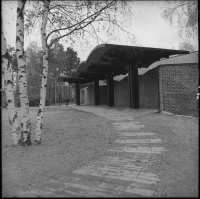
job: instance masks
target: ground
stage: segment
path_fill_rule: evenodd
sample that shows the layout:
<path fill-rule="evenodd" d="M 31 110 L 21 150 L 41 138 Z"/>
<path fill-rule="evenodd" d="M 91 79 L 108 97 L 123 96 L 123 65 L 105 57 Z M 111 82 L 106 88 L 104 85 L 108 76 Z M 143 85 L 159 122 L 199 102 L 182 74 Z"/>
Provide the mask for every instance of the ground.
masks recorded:
<path fill-rule="evenodd" d="M 198 178 L 199 174 L 198 155 L 199 148 L 198 147 L 199 138 L 198 129 L 198 119 L 196 118 L 173 115 L 169 115 L 158 113 L 144 116 L 135 119 L 144 125 L 147 126 L 148 130 L 158 133 L 159 137 L 163 140 L 163 147 L 167 150 L 158 157 L 149 169 L 153 172 L 159 172 L 161 180 L 156 194 L 155 195 L 159 197 L 198 197 Z"/>
<path fill-rule="evenodd" d="M 111 125 L 107 123 L 105 118 L 89 113 L 84 112 L 71 109 L 60 110 L 58 109 L 49 109 L 45 110 L 44 119 L 42 144 L 38 146 L 23 147 L 17 146 L 12 146 L 11 139 L 9 132 L 7 113 L 6 109 L 2 111 L 2 169 L 2 192 L 3 196 L 13 196 L 20 190 L 26 190 L 31 189 L 32 184 L 42 185 L 46 181 L 50 179 L 55 179 L 76 168 L 87 163 L 88 161 L 93 159 L 97 156 L 101 156 L 112 144 L 112 141 L 115 137 L 116 133 Z M 34 132 L 35 121 L 36 119 L 37 109 L 33 110 L 30 110 L 30 114 L 32 125 L 32 132 Z"/>
<path fill-rule="evenodd" d="M 44 119 L 42 144 L 38 146 L 23 147 L 17 146 L 12 146 L 11 139 L 9 133 L 9 128 L 7 114 L 7 110 L 2 110 L 2 197 L 15 196 L 21 190 L 25 191 L 31 189 L 35 183 L 39 186 L 52 179 L 57 179 L 69 172 L 81 166 L 86 164 L 97 157 L 103 156 L 108 148 L 112 148 L 115 139 L 117 135 L 116 131 L 107 119 L 103 117 L 95 115 L 95 114 L 69 108 L 62 109 L 57 108 L 45 109 Z M 194 118 L 158 113 L 150 114 L 135 116 L 135 120 L 141 124 L 146 126 L 145 130 L 157 133 L 159 138 L 163 139 L 163 147 L 168 150 L 157 156 L 154 160 L 149 163 L 148 168 L 150 172 L 157 173 L 160 177 L 160 183 L 154 197 L 198 197 L 198 119 Z M 37 109 L 30 110 L 32 126 L 32 132 L 34 132 Z M 130 112 L 131 110 L 121 108 L 116 110 Z"/>

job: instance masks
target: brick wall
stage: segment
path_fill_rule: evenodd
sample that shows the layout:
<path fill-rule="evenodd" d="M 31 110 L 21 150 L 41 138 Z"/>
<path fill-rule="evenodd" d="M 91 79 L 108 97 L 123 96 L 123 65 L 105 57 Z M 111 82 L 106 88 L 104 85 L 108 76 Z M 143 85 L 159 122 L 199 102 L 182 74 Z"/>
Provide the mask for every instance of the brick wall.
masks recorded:
<path fill-rule="evenodd" d="M 196 116 L 198 116 L 198 106 L 196 98 L 196 94 L 198 93 L 198 77 L 199 79 L 198 72 L 198 65 L 196 64 L 183 64 L 181 65 L 163 65 L 159 67 L 159 81 L 160 103 L 160 110 L 169 112 L 181 115 Z"/>

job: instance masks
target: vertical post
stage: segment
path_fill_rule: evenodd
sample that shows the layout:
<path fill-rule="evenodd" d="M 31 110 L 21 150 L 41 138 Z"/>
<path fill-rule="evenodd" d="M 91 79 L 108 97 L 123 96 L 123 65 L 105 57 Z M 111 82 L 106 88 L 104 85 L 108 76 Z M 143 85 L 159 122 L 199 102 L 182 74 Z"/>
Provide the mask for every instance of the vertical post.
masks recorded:
<path fill-rule="evenodd" d="M 139 108 L 139 86 L 138 71 L 137 62 L 131 62 L 129 66 L 128 72 L 129 76 L 129 83 L 130 99 L 130 108 L 135 109 Z"/>
<path fill-rule="evenodd" d="M 60 96 L 61 94 L 59 92 L 59 106 L 60 108 L 60 103 L 61 97 Z"/>
<path fill-rule="evenodd" d="M 76 105 L 80 105 L 80 90 L 79 83 L 76 83 Z"/>
<path fill-rule="evenodd" d="M 108 72 L 107 75 L 107 100 L 108 106 L 113 107 L 114 105 L 114 90 L 113 75 L 112 77 L 111 72 Z"/>
<path fill-rule="evenodd" d="M 94 80 L 94 105 L 99 105 L 99 80 L 100 79 L 96 78 Z"/>
<path fill-rule="evenodd" d="M 54 99 L 55 97 L 54 101 L 55 99 L 54 103 L 55 105 L 57 100 L 56 95 L 56 81 L 55 79 L 54 88 Z"/>
<path fill-rule="evenodd" d="M 69 87 L 69 103 L 71 99 L 70 100 L 71 96 L 70 91 L 70 84 L 68 82 L 68 87 L 69 85 L 68 89 Z"/>

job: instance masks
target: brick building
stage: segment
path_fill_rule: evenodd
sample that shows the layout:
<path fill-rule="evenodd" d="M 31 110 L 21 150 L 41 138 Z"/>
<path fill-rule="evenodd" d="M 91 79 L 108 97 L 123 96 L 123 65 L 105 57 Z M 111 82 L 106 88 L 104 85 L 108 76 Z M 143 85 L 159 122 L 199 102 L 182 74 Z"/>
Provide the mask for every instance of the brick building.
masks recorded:
<path fill-rule="evenodd" d="M 173 57 L 155 62 L 147 68 L 138 68 L 139 82 L 139 104 L 141 108 L 155 108 L 161 111 L 164 111 L 182 115 L 198 116 L 198 106 L 196 98 L 198 91 L 199 72 L 198 65 L 198 52 L 192 52 L 192 53 L 184 55 Z M 129 106 L 130 92 L 129 94 L 128 76 L 124 75 L 119 78 L 118 77 L 114 78 L 114 106 Z M 81 104 L 94 105 L 94 86 L 91 82 L 89 85 L 81 90 Z M 100 85 L 99 90 L 100 105 L 107 105 L 107 87 L 104 83 L 104 85 Z"/>

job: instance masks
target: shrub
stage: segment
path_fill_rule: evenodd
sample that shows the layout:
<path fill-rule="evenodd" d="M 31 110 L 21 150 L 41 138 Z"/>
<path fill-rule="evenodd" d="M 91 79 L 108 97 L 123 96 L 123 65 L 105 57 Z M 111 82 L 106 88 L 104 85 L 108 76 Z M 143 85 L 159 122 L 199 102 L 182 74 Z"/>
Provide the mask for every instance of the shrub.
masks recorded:
<path fill-rule="evenodd" d="M 45 106 L 49 106 L 50 105 L 50 101 L 47 97 L 45 101 Z"/>
<path fill-rule="evenodd" d="M 36 98 L 34 99 L 29 99 L 29 106 L 32 107 L 39 106 L 40 100 L 41 99 Z"/>
<path fill-rule="evenodd" d="M 31 99 L 29 99 L 29 106 L 32 107 L 36 107 L 37 106 L 38 107 L 40 103 L 40 99 L 38 98 L 33 99 L 35 98 Z M 50 105 L 50 101 L 47 97 L 45 101 L 45 106 L 49 106 Z"/>

